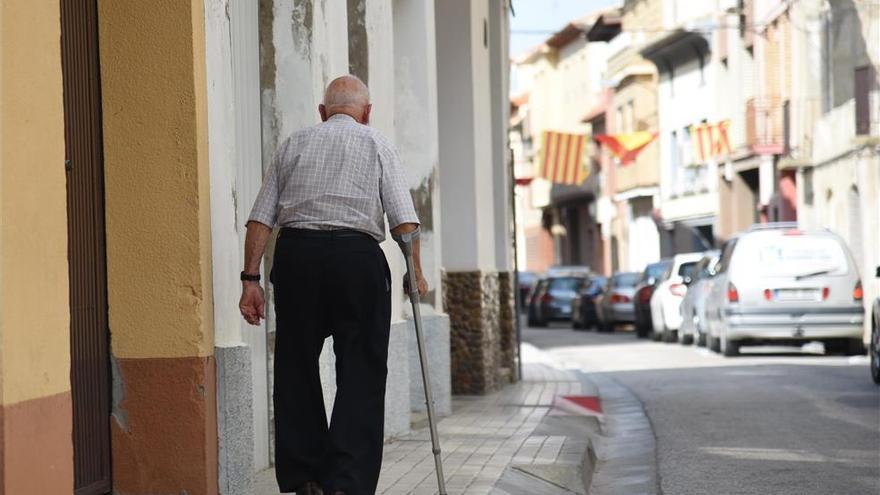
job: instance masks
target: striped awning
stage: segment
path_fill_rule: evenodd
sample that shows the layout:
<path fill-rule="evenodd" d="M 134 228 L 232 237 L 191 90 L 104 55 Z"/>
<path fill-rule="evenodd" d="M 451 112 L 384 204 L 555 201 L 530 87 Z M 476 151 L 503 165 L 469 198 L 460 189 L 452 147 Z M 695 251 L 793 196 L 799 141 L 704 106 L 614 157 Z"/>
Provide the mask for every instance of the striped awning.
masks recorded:
<path fill-rule="evenodd" d="M 554 183 L 576 185 L 582 184 L 589 174 L 584 158 L 586 145 L 586 136 L 581 134 L 574 134 L 551 131 L 543 131 L 543 145 L 540 150 L 538 171 L 536 175 Z"/>

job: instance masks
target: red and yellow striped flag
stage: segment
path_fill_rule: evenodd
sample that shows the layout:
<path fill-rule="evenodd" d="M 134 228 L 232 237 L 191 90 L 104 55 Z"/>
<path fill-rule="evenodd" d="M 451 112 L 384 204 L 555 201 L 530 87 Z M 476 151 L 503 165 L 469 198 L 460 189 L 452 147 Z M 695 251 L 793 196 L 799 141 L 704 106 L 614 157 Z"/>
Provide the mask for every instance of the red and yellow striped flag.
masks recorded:
<path fill-rule="evenodd" d="M 580 185 L 587 178 L 589 171 L 585 165 L 584 158 L 586 143 L 586 135 L 563 133 L 552 131 L 543 131 L 543 145 L 540 152 L 539 159 L 538 176 L 554 183 Z"/>
<path fill-rule="evenodd" d="M 693 147 L 693 158 L 696 163 L 703 163 L 708 160 L 731 154 L 731 147 L 728 132 L 730 122 L 727 119 L 713 124 L 703 123 L 696 125 L 692 125 L 690 129 L 690 135 Z"/>

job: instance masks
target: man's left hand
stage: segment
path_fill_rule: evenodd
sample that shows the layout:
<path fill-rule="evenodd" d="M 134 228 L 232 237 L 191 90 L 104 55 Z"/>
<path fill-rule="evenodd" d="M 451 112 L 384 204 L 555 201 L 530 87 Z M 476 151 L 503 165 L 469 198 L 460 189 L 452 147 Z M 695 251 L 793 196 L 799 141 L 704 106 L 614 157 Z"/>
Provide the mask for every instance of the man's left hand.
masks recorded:
<path fill-rule="evenodd" d="M 265 303 L 263 290 L 260 284 L 257 282 L 244 281 L 242 293 L 239 307 L 242 315 L 247 322 L 252 325 L 259 325 L 261 320 L 265 317 Z"/>

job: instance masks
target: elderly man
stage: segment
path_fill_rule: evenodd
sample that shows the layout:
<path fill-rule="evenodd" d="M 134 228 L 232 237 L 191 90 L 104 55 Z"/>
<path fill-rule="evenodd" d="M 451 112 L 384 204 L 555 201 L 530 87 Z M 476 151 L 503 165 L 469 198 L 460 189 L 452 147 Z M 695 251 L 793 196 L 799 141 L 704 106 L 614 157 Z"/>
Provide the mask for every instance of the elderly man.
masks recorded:
<path fill-rule="evenodd" d="M 318 109 L 323 123 L 294 133 L 278 147 L 248 220 L 240 311 L 249 323 L 257 325 L 264 316 L 264 296 L 260 281 L 260 262 L 271 230 L 276 224 L 280 226 L 270 278 L 274 285 L 277 320 L 274 395 L 277 480 L 282 493 L 367 495 L 375 492 L 382 460 L 385 391 L 390 320 L 391 279 L 388 264 L 378 243 L 385 239 L 385 213 L 394 235 L 414 232 L 419 223 L 398 156 L 390 141 L 368 126 L 371 108 L 367 87 L 355 76 L 343 76 L 331 82 Z M 337 393 L 329 425 L 325 411 L 318 362 L 324 340 L 332 335 L 336 359 Z M 419 293 L 424 295 L 428 290 L 420 268 L 419 245 L 413 243 Z"/>

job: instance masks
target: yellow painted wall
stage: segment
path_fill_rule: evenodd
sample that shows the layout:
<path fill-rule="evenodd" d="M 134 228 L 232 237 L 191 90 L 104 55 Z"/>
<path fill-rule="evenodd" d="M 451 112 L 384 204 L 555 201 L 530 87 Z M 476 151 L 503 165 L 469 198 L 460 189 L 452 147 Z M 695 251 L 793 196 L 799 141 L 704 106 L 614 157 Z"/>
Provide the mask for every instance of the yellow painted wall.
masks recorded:
<path fill-rule="evenodd" d="M 6 405 L 69 391 L 70 384 L 66 190 L 61 61 L 60 54 L 60 14 L 58 2 L 35 2 L 31 0 L 3 0 L 0 4 L 0 377 L 2 388 L 0 402 Z"/>
<path fill-rule="evenodd" d="M 199 0 L 98 0 L 103 108 L 109 315 L 113 355 L 117 358 L 208 356 L 213 353 L 207 122 L 203 2 Z"/>

